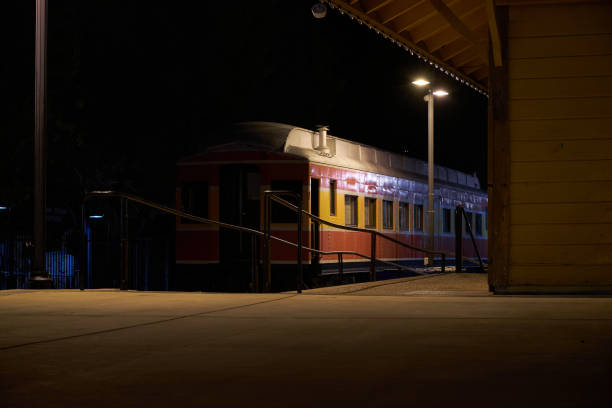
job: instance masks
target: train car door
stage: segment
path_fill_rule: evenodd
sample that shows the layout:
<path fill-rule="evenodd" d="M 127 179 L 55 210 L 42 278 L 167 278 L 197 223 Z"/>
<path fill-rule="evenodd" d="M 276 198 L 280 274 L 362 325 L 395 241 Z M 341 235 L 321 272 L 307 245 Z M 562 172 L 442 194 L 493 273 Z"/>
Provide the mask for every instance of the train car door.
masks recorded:
<path fill-rule="evenodd" d="M 260 201 L 259 197 L 260 187 L 260 174 L 258 166 L 233 164 L 221 166 L 220 170 L 219 211 L 220 222 L 222 222 L 259 230 L 259 211 Z M 232 263 L 249 261 L 251 254 L 251 234 L 221 228 L 219 232 L 220 263 Z"/>
<path fill-rule="evenodd" d="M 311 178 L 311 195 L 311 207 L 310 209 L 312 214 L 316 216 L 320 216 L 320 179 Z M 311 242 L 312 248 L 316 249 L 320 249 L 320 228 L 319 223 L 315 222 L 311 222 Z M 313 267 L 318 266 L 319 260 L 319 255 L 314 253 L 312 255 L 312 261 Z"/>

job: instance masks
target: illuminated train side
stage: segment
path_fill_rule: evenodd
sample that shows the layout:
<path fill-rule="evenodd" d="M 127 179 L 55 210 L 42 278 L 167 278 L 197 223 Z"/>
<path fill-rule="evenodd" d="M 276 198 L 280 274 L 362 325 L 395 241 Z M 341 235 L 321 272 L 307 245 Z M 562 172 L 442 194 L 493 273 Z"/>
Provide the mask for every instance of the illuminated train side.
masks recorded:
<path fill-rule="evenodd" d="M 425 162 L 354 142 L 288 125 L 265 122 L 250 122 L 237 125 L 225 137 L 233 142 L 211 147 L 205 152 L 181 160 L 177 166 L 177 207 L 185 211 L 211 219 L 256 229 L 263 230 L 264 215 L 263 191 L 272 189 L 293 190 L 302 192 L 304 209 L 332 223 L 378 231 L 414 246 L 425 248 L 427 241 L 427 166 Z M 176 229 L 176 263 L 192 281 L 200 281 L 199 275 L 222 277 L 225 281 L 224 288 L 235 290 L 246 289 L 250 280 L 246 270 L 253 249 L 249 235 L 211 226 L 186 222 L 177 218 Z M 436 165 L 435 172 L 435 248 L 447 252 L 455 252 L 455 207 L 463 205 L 470 219 L 480 255 L 487 258 L 487 194 L 481 190 L 476 177 Z M 370 234 L 343 230 L 325 225 L 318 227 L 304 219 L 302 242 L 309 247 L 328 251 L 341 250 L 370 254 Z M 407 264 L 423 264 L 423 254 L 397 245 L 387 240 L 377 239 L 376 258 Z M 297 242 L 295 214 L 276 205 L 273 209 L 272 234 L 292 242 Z M 283 267 L 296 264 L 296 249 L 273 241 L 271 249 L 272 265 L 283 277 Z M 337 268 L 337 256 L 316 257 L 305 252 L 303 260 L 308 274 L 333 273 Z M 345 255 L 345 271 L 368 271 L 364 259 Z M 469 236 L 464 234 L 464 256 L 476 256 Z"/>

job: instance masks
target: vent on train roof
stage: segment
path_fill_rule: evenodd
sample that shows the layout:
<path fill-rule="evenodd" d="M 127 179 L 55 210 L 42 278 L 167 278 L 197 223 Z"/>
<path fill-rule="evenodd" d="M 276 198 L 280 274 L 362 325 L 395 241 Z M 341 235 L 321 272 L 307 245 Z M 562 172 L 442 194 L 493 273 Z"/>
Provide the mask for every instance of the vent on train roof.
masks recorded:
<path fill-rule="evenodd" d="M 327 144 L 327 131 L 329 130 L 329 126 L 319 125 L 317 126 L 318 138 L 318 144 L 315 148 L 320 154 L 326 156 L 330 156 L 330 149 Z"/>

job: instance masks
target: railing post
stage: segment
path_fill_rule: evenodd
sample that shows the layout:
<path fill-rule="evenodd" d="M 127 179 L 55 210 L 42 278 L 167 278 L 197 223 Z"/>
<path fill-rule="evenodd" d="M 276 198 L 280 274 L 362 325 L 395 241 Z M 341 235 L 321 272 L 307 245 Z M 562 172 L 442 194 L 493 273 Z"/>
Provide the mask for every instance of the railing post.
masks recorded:
<path fill-rule="evenodd" d="M 477 256 L 479 260 L 479 265 L 482 273 L 485 273 L 484 266 L 481 258 L 479 252 L 475 238 L 469 222 L 467 218 L 464 211 L 464 216 L 466 220 L 466 228 L 470 236 L 473 245 Z"/>
<path fill-rule="evenodd" d="M 256 236 L 252 234 L 250 235 L 251 239 L 251 284 L 250 284 L 252 292 L 258 292 L 259 288 L 258 276 L 257 269 L 257 255 L 256 250 L 257 252 Z"/>
<path fill-rule="evenodd" d="M 169 241 L 165 239 L 164 243 L 165 249 L 164 280 L 165 284 L 164 285 L 165 290 L 168 291 L 169 289 L 169 258 L 170 260 L 169 251 Z"/>
<path fill-rule="evenodd" d="M 87 234 L 86 230 L 87 226 L 86 224 L 85 207 L 84 202 L 81 206 L 81 225 L 82 229 L 81 234 L 82 235 L 81 240 L 80 263 L 79 280 L 79 289 L 84 291 L 85 287 L 85 280 L 86 282 L 85 273 L 88 259 L 87 256 Z"/>
<path fill-rule="evenodd" d="M 265 250 L 264 254 L 265 260 L 265 291 L 270 293 L 271 289 L 271 250 L 270 246 L 271 224 L 271 211 L 270 198 L 269 194 L 265 194 L 265 215 L 264 219 L 265 229 L 265 240 L 264 238 Z"/>
<path fill-rule="evenodd" d="M 455 270 L 457 274 L 462 271 L 462 234 L 462 218 L 463 206 L 456 206 L 455 217 L 455 260 L 456 268 Z"/>
<path fill-rule="evenodd" d="M 445 271 L 445 255 L 443 252 L 441 255 L 441 273 L 444 273 Z"/>
<path fill-rule="evenodd" d="M 340 251 L 337 255 L 338 255 L 339 271 L 339 276 L 342 283 L 344 277 L 343 274 L 343 255 Z"/>
<path fill-rule="evenodd" d="M 120 290 L 127 290 L 129 287 L 129 268 L 128 261 L 129 263 L 128 232 L 128 204 L 126 199 L 122 198 L 120 203 L 121 205 L 120 211 L 121 221 L 120 229 L 121 231 L 121 249 L 122 255 L 121 260 L 121 273 Z"/>
<path fill-rule="evenodd" d="M 376 264 L 375 266 L 376 258 L 376 233 L 372 231 L 371 236 L 371 253 L 370 274 L 370 281 L 376 281 Z"/>
<path fill-rule="evenodd" d="M 297 293 L 302 293 L 303 277 L 302 254 L 302 208 L 303 206 L 301 194 L 297 194 L 298 207 L 297 222 L 297 268 L 298 266 L 296 283 Z"/>

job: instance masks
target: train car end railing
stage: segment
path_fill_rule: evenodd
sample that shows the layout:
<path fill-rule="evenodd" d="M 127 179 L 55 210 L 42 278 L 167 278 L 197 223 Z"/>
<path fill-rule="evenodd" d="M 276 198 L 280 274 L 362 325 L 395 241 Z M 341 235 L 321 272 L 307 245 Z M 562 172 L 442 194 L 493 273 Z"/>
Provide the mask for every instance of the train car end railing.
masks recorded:
<path fill-rule="evenodd" d="M 300 195 L 297 193 L 289 191 L 284 191 L 265 190 L 265 219 L 266 230 L 270 232 L 270 200 L 274 201 L 298 213 L 298 225 L 299 228 L 298 239 L 301 243 L 301 218 L 299 214 L 303 214 L 312 220 L 320 224 L 324 224 L 335 228 L 365 233 L 370 234 L 370 240 L 371 246 L 370 255 L 367 257 L 370 261 L 370 281 L 376 281 L 376 263 L 379 262 L 389 264 L 399 268 L 403 266 L 390 262 L 381 260 L 376 258 L 376 244 L 377 236 L 409 249 L 424 253 L 433 256 L 439 256 L 441 261 L 441 273 L 445 273 L 446 259 L 446 254 L 441 251 L 434 251 L 410 245 L 379 232 L 378 231 L 332 223 L 302 209 L 302 203 L 300 198 L 297 206 L 283 199 L 278 195 Z M 309 249 L 313 252 L 319 253 L 325 255 L 338 253 L 338 251 L 327 252 Z M 338 254 L 340 267 L 339 273 L 343 275 L 342 255 Z M 348 251 L 340 251 L 344 254 L 358 254 Z M 301 266 L 301 258 L 297 261 Z M 364 256 L 360 253 L 359 256 Z"/>

